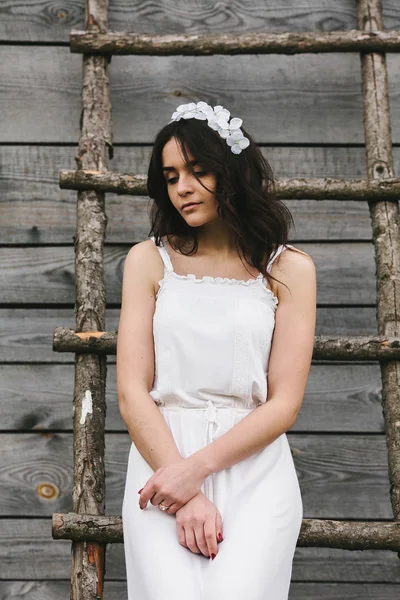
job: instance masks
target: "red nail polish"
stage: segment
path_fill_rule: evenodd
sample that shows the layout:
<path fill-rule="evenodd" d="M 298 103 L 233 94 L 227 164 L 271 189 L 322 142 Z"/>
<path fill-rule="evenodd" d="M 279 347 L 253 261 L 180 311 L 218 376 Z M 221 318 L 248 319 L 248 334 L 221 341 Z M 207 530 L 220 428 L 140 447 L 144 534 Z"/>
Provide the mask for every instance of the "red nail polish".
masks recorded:
<path fill-rule="evenodd" d="M 141 488 L 138 493 L 140 494 L 144 488 Z"/>
<path fill-rule="evenodd" d="M 211 555 L 212 560 L 214 560 L 216 555 L 213 553 Z"/>
<path fill-rule="evenodd" d="M 224 538 L 223 537 L 221 533 L 218 533 L 218 539 L 221 543 L 222 542 Z"/>

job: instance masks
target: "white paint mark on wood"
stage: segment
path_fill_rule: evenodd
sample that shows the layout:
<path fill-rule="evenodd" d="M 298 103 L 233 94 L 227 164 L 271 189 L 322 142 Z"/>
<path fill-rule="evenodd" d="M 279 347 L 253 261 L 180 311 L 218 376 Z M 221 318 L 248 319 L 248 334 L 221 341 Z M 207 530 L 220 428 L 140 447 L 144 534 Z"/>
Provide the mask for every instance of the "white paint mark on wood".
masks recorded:
<path fill-rule="evenodd" d="M 93 412 L 92 407 L 92 396 L 90 390 L 86 390 L 82 403 L 82 411 L 81 415 L 80 424 L 85 424 L 87 414 L 88 414 Z"/>

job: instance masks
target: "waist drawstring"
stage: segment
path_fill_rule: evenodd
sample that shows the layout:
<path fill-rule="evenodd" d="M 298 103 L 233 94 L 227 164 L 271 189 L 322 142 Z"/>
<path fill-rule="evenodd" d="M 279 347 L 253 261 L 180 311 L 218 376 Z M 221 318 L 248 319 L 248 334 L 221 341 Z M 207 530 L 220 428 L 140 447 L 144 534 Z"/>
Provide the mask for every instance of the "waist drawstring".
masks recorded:
<path fill-rule="evenodd" d="M 204 445 L 207 445 L 213 442 L 221 427 L 217 420 L 217 410 L 212 400 L 208 400 L 206 409 L 205 414 L 206 422 L 207 420 L 204 441 Z M 209 475 L 204 482 L 206 494 L 213 503 L 214 499 L 214 482 L 213 480 L 214 474 Z M 217 425 L 216 429 L 213 427 Z"/>

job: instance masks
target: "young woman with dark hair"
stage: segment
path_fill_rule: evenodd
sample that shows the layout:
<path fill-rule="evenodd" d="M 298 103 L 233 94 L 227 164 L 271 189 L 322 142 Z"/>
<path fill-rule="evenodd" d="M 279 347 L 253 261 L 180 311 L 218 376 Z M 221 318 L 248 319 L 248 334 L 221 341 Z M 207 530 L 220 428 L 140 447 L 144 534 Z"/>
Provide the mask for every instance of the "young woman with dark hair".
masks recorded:
<path fill-rule="evenodd" d="M 156 137 L 148 171 L 148 192 L 152 202 L 150 239 L 132 246 L 125 261 L 117 349 L 117 382 L 120 411 L 132 439 L 122 509 L 128 600 L 287 600 L 293 559 L 303 515 L 302 497 L 286 433 L 294 425 L 304 396 L 314 345 L 316 310 L 316 272 L 312 257 L 287 243 L 292 214 L 276 196 L 271 168 L 251 136 L 225 108 L 200 102 L 179 106 Z"/>

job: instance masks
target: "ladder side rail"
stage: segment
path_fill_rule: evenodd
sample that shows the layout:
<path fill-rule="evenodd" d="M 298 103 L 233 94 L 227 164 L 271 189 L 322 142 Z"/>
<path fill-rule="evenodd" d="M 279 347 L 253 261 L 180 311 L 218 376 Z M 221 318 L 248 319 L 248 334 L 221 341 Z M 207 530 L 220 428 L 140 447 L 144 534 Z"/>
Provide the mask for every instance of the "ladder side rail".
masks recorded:
<path fill-rule="evenodd" d="M 400 256 L 399 211 L 398 202 L 381 201 L 369 202 L 376 268 L 378 336 L 397 336 L 400 330 Z M 362 85 L 364 100 L 364 120 L 367 172 L 368 179 L 380 179 L 393 178 L 392 144 L 391 135 L 386 57 L 384 53 L 361 54 Z M 400 361 L 380 362 L 382 385 L 382 400 L 387 442 L 390 489 L 390 498 L 395 521 L 400 519 L 400 406 L 399 395 Z M 358 0 L 357 15 L 359 29 L 370 32 L 383 30 L 382 8 L 380 0 Z"/>
<path fill-rule="evenodd" d="M 105 515 L 105 468 L 104 464 L 105 434 L 107 355 L 76 353 L 75 358 L 75 374 L 73 408 L 73 425 L 74 435 L 73 448 L 74 462 L 73 511 L 89 515 Z M 76 300 L 75 310 L 76 330 L 82 332 L 90 330 L 105 330 L 106 295 L 104 273 L 104 244 L 107 223 L 104 192 L 88 190 L 78 192 L 76 234 L 74 239 Z M 79 151 L 76 157 L 77 167 L 104 172 L 108 167 L 108 158 L 112 158 L 111 107 L 108 67 L 111 58 L 88 54 L 83 56 L 82 107 L 80 121 Z M 87 541 L 74 541 L 72 545 L 71 600 L 90 600 L 103 598 L 106 544 Z M 108 0 L 93 0 L 85 3 L 85 23 L 87 30 L 107 32 L 108 26 Z"/>

